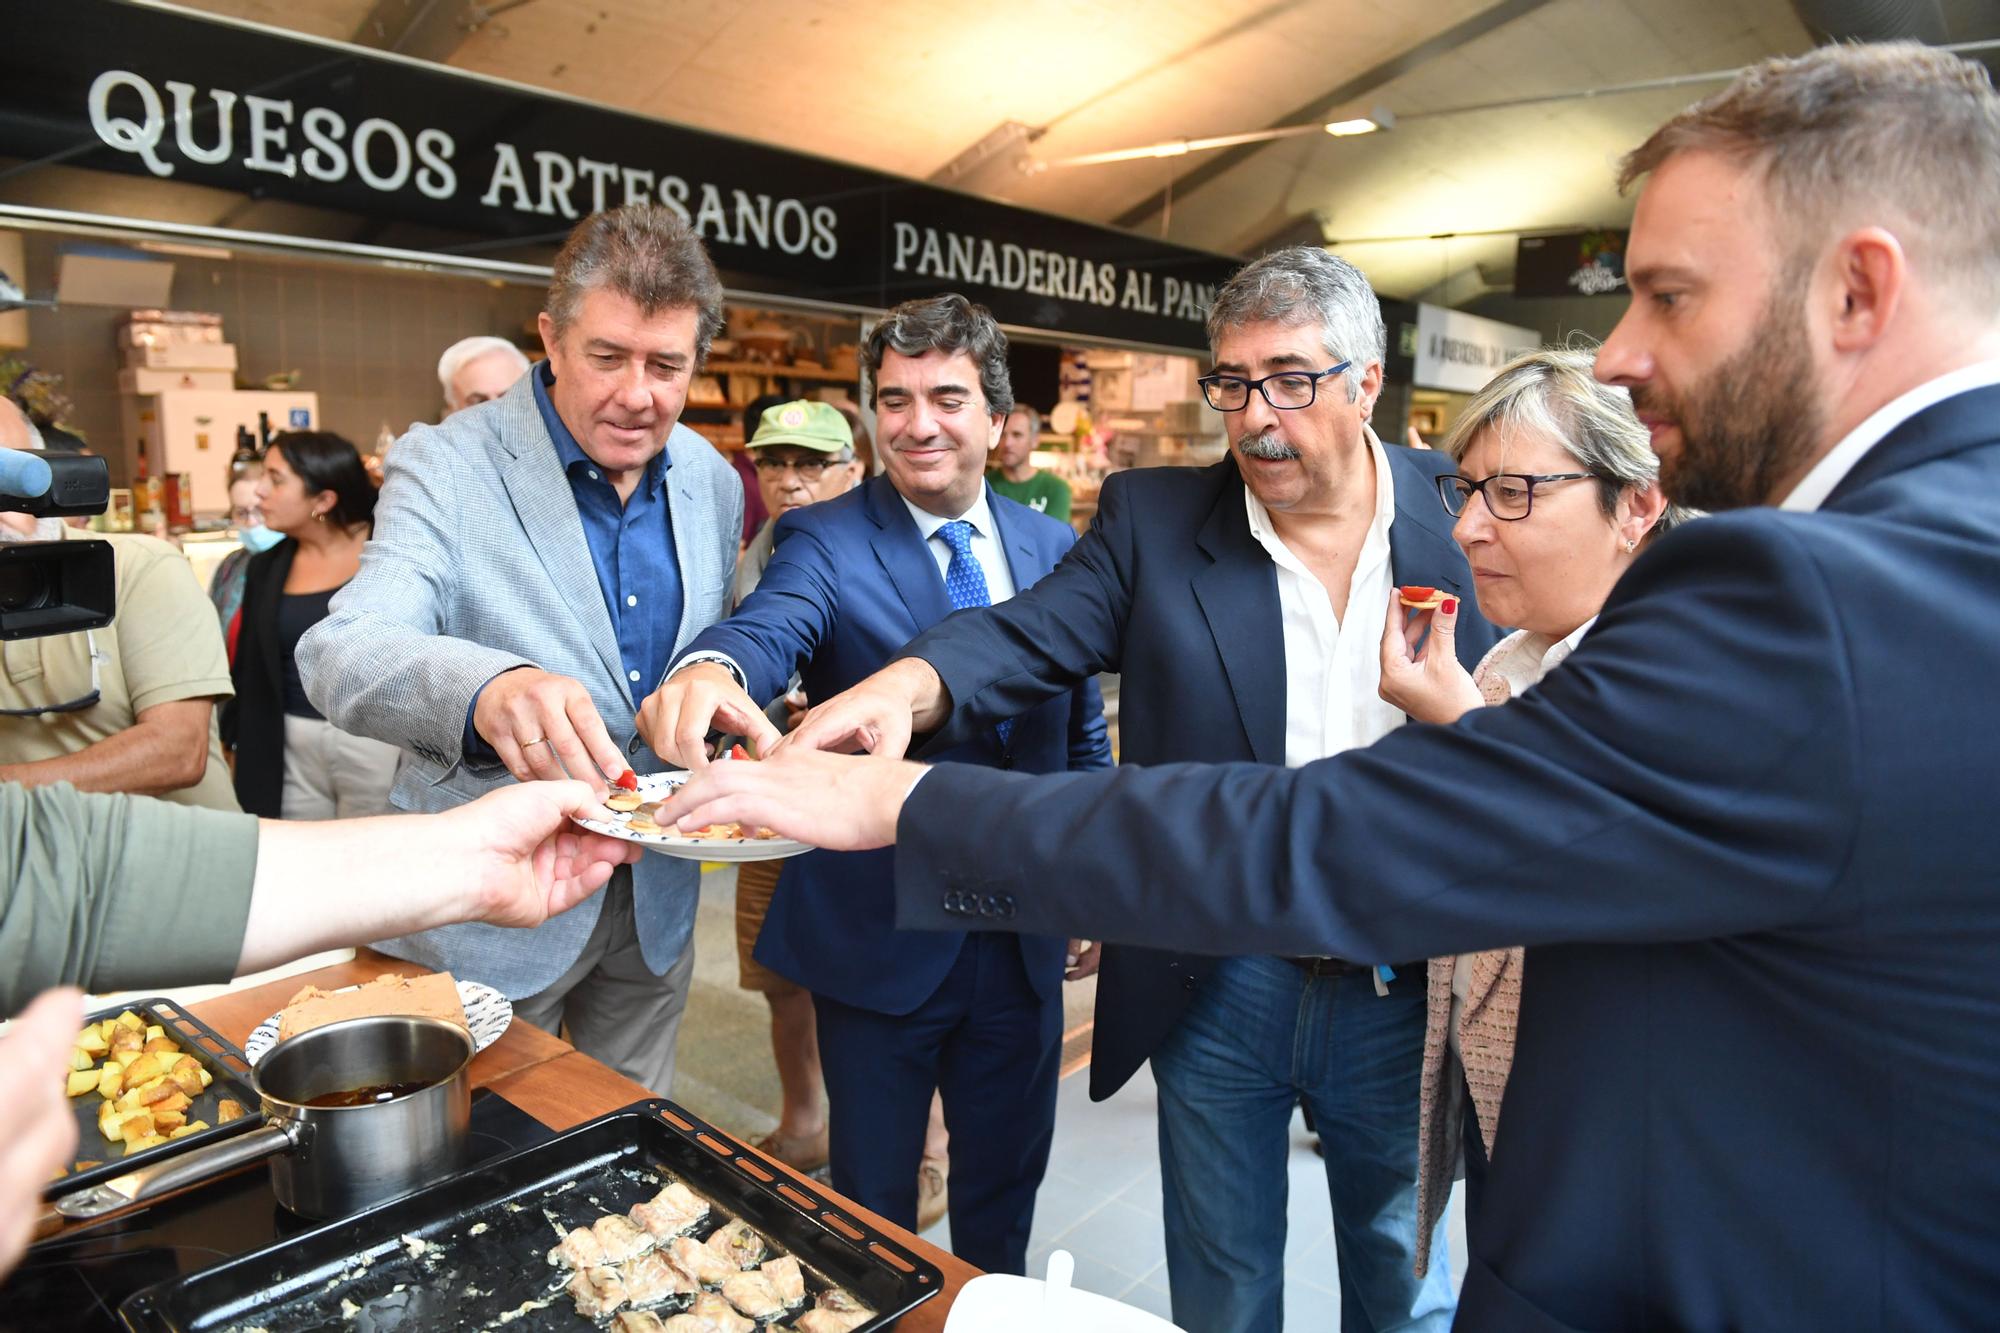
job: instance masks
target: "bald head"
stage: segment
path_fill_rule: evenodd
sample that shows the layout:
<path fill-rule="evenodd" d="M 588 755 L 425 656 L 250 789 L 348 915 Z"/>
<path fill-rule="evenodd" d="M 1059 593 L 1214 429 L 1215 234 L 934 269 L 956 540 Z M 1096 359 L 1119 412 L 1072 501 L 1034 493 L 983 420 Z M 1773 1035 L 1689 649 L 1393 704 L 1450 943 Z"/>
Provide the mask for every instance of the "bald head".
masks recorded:
<path fill-rule="evenodd" d="M 42 450 L 43 443 L 38 431 L 23 411 L 11 398 L 0 396 L 0 448 Z"/>

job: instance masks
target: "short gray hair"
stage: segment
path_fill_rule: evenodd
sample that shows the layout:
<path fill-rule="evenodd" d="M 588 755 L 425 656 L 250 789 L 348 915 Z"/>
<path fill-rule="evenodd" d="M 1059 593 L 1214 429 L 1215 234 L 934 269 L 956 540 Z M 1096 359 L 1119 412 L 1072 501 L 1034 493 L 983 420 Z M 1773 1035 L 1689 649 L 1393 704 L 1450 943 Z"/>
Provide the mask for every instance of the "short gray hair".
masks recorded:
<path fill-rule="evenodd" d="M 1620 494 L 1627 487 L 1644 488 L 1658 483 L 1659 459 L 1650 446 L 1649 431 L 1637 420 L 1627 390 L 1598 382 L 1594 375 L 1595 350 L 1581 346 L 1542 349 L 1515 357 L 1481 388 L 1451 425 L 1441 449 L 1459 462 L 1484 431 L 1528 430 L 1551 438 L 1597 481 L 1601 506 L 1607 517 L 1614 515 Z M 1670 503 L 1647 536 L 1657 536 L 1698 513 Z"/>
<path fill-rule="evenodd" d="M 1009 414 L 1014 407 L 1005 336 L 989 310 L 954 292 L 939 296 L 906 301 L 889 310 L 871 330 L 861 356 L 872 397 L 879 394 L 879 371 L 888 350 L 913 359 L 934 351 L 950 355 L 965 353 L 979 370 L 981 390 L 989 413 Z"/>
<path fill-rule="evenodd" d="M 1225 331 L 1254 323 L 1273 322 L 1288 326 L 1321 325 L 1324 347 L 1334 362 L 1349 361 L 1344 377 L 1349 403 L 1358 399 L 1367 367 L 1385 360 L 1386 330 L 1379 301 L 1365 277 L 1355 266 L 1319 246 L 1294 246 L 1273 251 L 1242 268 L 1222 286 L 1207 316 L 1206 329 L 1212 353 Z"/>
<path fill-rule="evenodd" d="M 692 307 L 697 313 L 696 363 L 705 361 L 712 341 L 723 322 L 723 291 L 717 272 L 699 237 L 681 216 L 665 206 L 641 203 L 593 214 L 574 228 L 554 260 L 545 306 L 559 336 L 568 330 L 586 293 L 604 286 L 629 299 L 649 318 L 662 310 Z"/>
<path fill-rule="evenodd" d="M 438 376 L 447 406 L 457 406 L 452 400 L 452 381 L 460 370 L 469 363 L 490 354 L 506 354 L 519 373 L 526 373 L 532 364 L 519 347 L 507 339 L 490 335 L 476 335 L 456 341 L 442 354 L 438 366 Z"/>
<path fill-rule="evenodd" d="M 1914 42 L 1822 46 L 1796 58 L 1772 58 L 1743 70 L 1729 86 L 1676 115 L 1621 161 L 1619 180 L 1621 191 L 1680 152 L 1715 152 L 1759 174 L 1788 251 L 1819 247 L 1837 230 L 1875 221 L 1889 226 L 1939 293 L 1985 315 L 2000 301 L 2000 96 L 1982 65 Z"/>
<path fill-rule="evenodd" d="M 1009 416 L 1017 414 L 1027 417 L 1029 421 L 1031 438 L 1038 438 L 1041 433 L 1043 420 L 1042 416 L 1036 408 L 1024 402 L 1017 402 L 1009 412 Z"/>

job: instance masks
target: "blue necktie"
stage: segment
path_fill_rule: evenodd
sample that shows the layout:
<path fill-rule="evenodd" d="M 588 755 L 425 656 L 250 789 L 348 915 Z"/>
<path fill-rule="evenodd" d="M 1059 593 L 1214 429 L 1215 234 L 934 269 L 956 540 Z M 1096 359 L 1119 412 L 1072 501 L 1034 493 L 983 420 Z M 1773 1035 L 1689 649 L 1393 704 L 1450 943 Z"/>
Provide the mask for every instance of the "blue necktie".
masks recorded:
<path fill-rule="evenodd" d="M 973 525 L 964 520 L 953 520 L 942 525 L 936 532 L 950 548 L 952 553 L 945 575 L 946 590 L 954 610 L 991 605 L 990 589 L 983 569 L 972 552 Z M 1012 720 L 1003 720 L 995 726 L 1003 745 L 1008 741 L 1012 727 Z"/>

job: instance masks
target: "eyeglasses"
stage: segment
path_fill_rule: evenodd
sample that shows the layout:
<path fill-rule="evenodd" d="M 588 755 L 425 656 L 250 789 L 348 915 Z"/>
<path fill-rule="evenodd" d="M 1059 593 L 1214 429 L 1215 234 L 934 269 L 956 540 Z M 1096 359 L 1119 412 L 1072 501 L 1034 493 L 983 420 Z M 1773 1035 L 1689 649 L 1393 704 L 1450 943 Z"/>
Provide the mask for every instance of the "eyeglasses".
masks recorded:
<path fill-rule="evenodd" d="M 810 482 L 819 479 L 830 466 L 844 465 L 847 460 L 828 458 L 816 458 L 795 460 L 779 458 L 760 454 L 752 460 L 758 472 L 775 474 L 788 469 L 796 471 L 802 479 Z"/>
<path fill-rule="evenodd" d="M 35 707 L 0 709 L 0 717 L 34 717 L 53 714 L 66 714 L 84 711 L 97 705 L 101 700 L 101 664 L 104 659 L 95 642 L 94 631 L 86 631 L 86 642 L 90 665 L 90 690 L 84 695 L 65 703 Z"/>
<path fill-rule="evenodd" d="M 1458 474 L 1444 474 L 1435 479 L 1444 508 L 1455 518 L 1461 514 L 1475 491 L 1480 494 L 1493 518 L 1506 521 L 1518 521 L 1530 515 L 1536 486 L 1590 478 L 1592 474 L 1575 472 L 1560 474 L 1496 474 L 1477 482 Z"/>
<path fill-rule="evenodd" d="M 1350 367 L 1351 361 L 1344 361 L 1329 369 L 1318 372 L 1285 371 L 1255 380 L 1229 375 L 1214 374 L 1197 378 L 1205 399 L 1211 408 L 1224 412 L 1240 411 L 1248 406 L 1250 393 L 1253 389 L 1262 394 L 1268 404 L 1277 410 L 1296 410 L 1310 406 L 1316 401 L 1318 381 L 1342 373 Z"/>

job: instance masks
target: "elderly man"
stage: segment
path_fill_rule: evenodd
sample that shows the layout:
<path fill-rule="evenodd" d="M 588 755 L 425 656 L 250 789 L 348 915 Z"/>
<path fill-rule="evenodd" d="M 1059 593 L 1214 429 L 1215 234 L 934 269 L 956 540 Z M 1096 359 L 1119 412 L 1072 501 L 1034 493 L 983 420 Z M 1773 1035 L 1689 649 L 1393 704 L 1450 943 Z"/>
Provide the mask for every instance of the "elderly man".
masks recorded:
<path fill-rule="evenodd" d="M 996 492 L 1056 519 L 1069 522 L 1071 510 L 1071 489 L 1066 481 L 1052 473 L 1032 466 L 1031 455 L 1039 441 L 1042 425 L 1041 414 L 1028 404 L 1017 404 L 1010 413 L 992 457 L 988 480 Z"/>
<path fill-rule="evenodd" d="M 721 285 L 696 235 L 669 209 L 640 205 L 595 215 L 578 225 L 557 257 L 540 328 L 549 359 L 496 400 L 411 431 L 389 455 L 387 481 L 360 571 L 297 650 L 308 697 L 339 729 L 388 741 L 407 752 L 390 804 L 409 811 L 449 808 L 512 778 L 580 777 L 598 790 L 629 767 L 659 767 L 632 728 L 638 702 L 663 675 L 677 648 L 726 611 L 742 496 L 732 470 L 703 438 L 677 423 L 689 385 L 721 320 Z M 552 1031 L 565 1021 L 577 1046 L 663 1094 L 671 1088 L 675 1040 L 693 964 L 691 937 L 699 870 L 696 863 L 650 856 L 581 907 L 527 934 L 463 925 L 388 942 L 388 951 L 501 988 L 521 1016 Z"/>
<path fill-rule="evenodd" d="M 835 846 L 871 846 L 899 833 L 899 923 L 955 928 L 966 897 L 1008 895 L 1018 906 L 1006 929 L 1101 932 L 1155 946 L 1302 947 L 1398 955 L 1529 945 L 1518 1047 L 1486 1188 L 1471 1224 L 1461 1323 L 1480 1330 L 1988 1329 L 2000 1280 L 2000 1140 L 1992 1131 L 2000 1077 L 2000 897 L 1994 890 L 1992 807 L 2000 759 L 1983 730 L 2000 664 L 2000 99 L 1981 67 L 1913 44 L 1832 47 L 1759 65 L 1668 123 L 1624 161 L 1626 183 L 1645 177 L 1627 253 L 1632 304 L 1598 356 L 1599 377 L 1630 388 L 1674 500 L 1724 512 L 1672 534 L 1639 556 L 1582 646 L 1527 696 L 1288 774 L 1238 766 L 1024 780 L 967 768 L 918 769 L 814 754 L 704 786 L 760 790 L 718 802 L 689 792 L 693 818 L 758 819 Z"/>
<path fill-rule="evenodd" d="M 1179 760 L 1249 760 L 1293 767 L 1382 737 L 1405 718 L 1378 697 L 1379 647 L 1392 585 L 1421 583 L 1463 593 L 1470 579 L 1434 486 L 1448 459 L 1383 447 L 1366 425 L 1381 386 L 1384 328 L 1378 301 L 1359 270 L 1316 247 L 1277 251 L 1242 270 L 1219 294 L 1208 321 L 1215 368 L 1203 389 L 1227 424 L 1232 456 L 1209 469 L 1146 469 L 1108 478 L 1093 527 L 1056 574 L 1002 607 L 949 622 L 909 645 L 906 658 L 808 717 L 793 745 L 845 743 L 856 721 L 886 710 L 906 735 L 912 713 L 946 697 L 958 705 L 950 737 L 1105 670 L 1120 670 L 1122 759 L 1148 765 Z M 1409 964 L 1422 955 L 1265 956 L 1215 960 L 1110 947 L 1101 965 L 1091 1068 L 1092 1096 L 1109 1097 L 1149 1058 L 1156 1083 L 1168 1274 L 1175 1322 L 1194 1333 L 1277 1329 L 1282 1323 L 1289 1120 L 1303 1099 L 1322 1137 L 1347 1329 L 1444 1328 L 1453 1304 L 1441 1261 L 1420 1281 L 1412 1272 L 1416 1249 L 1442 1240 L 1416 1234 L 1416 1125 L 1426 996 L 1422 966 L 1397 966 L 1385 982 L 1369 964 Z M 1458 645 L 1469 667 L 1495 636 L 1467 603 Z"/>
<path fill-rule="evenodd" d="M 0 660 L 0 781 L 36 785 L 69 782 L 81 790 L 156 796 L 176 803 L 238 811 L 216 724 L 216 705 L 234 694 L 221 629 L 191 567 L 177 549 L 150 536 L 110 536 L 117 574 L 115 619 L 104 629 L 6 643 Z M 88 537 L 58 520 L 0 513 L 0 541 L 59 540 Z M 0 448 L 42 448 L 36 428 L 11 399 L 0 397 Z"/>
<path fill-rule="evenodd" d="M 495 336 L 479 335 L 462 339 L 445 350 L 438 363 L 438 375 L 444 399 L 444 417 L 501 397 L 531 369 L 527 356 L 513 342 Z"/>
<path fill-rule="evenodd" d="M 1012 398 L 1004 335 L 988 311 L 954 295 L 898 305 L 876 325 L 862 354 L 880 426 L 886 473 L 847 495 L 786 514 L 778 523 L 776 550 L 757 587 L 730 619 L 699 636 L 640 720 L 657 753 L 705 767 L 704 739 L 714 724 L 773 743 L 778 736 L 759 708 L 799 670 L 809 697 L 830 697 L 879 667 L 910 638 L 960 608 L 1002 602 L 1046 575 L 1076 539 L 1067 527 L 992 494 L 982 476 Z M 952 1137 L 951 1229 L 954 1252 L 986 1270 L 1023 1272 L 1034 1200 L 1049 1154 L 1059 1068 L 1065 943 L 1061 938 L 1014 939 L 978 927 L 946 935 L 895 930 L 889 856 L 815 853 L 787 862 L 754 954 L 758 962 L 811 991 L 828 1098 L 833 1186 L 904 1227 L 917 1221 L 919 1167 L 934 1088 L 940 1092 Z M 953 756 L 970 763 L 1044 773 L 1110 766 L 1097 686 L 1088 678 L 965 736 Z M 763 429 L 785 418 L 781 408 L 766 411 Z"/>

